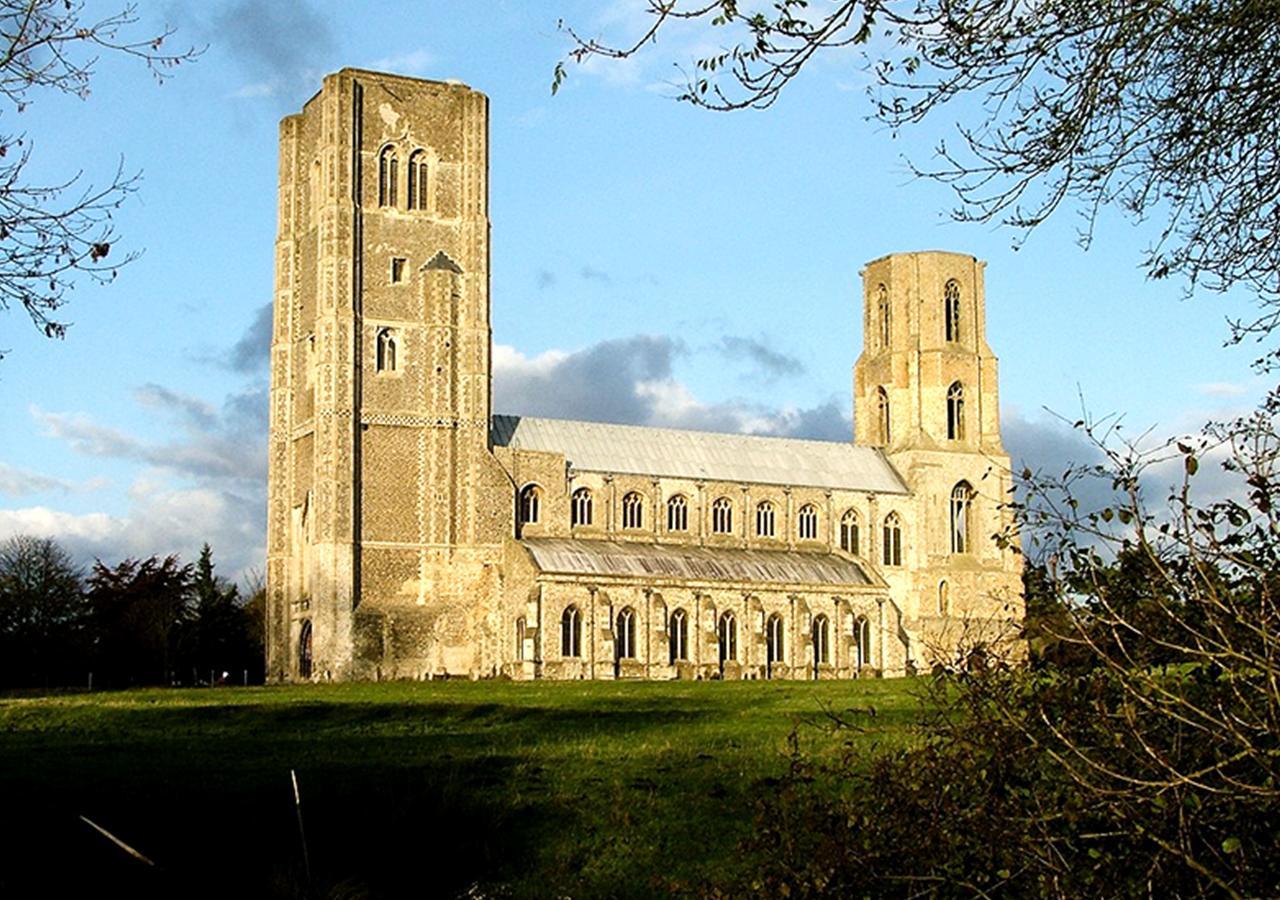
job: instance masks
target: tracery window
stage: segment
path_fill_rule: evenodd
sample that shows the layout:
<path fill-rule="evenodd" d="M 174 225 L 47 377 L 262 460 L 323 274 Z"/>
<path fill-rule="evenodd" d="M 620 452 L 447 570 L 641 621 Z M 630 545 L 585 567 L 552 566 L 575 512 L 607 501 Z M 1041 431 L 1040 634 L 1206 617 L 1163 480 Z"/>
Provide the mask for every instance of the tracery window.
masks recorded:
<path fill-rule="evenodd" d="M 766 623 L 766 655 L 767 663 L 771 664 L 783 662 L 785 654 L 784 647 L 784 624 L 781 616 L 775 613 L 770 615 Z"/>
<path fill-rule="evenodd" d="M 686 661 L 688 657 L 688 617 L 683 609 L 677 609 L 671 613 L 669 624 L 669 639 L 670 661 L 673 665 L 678 661 Z"/>
<path fill-rule="evenodd" d="M 375 368 L 378 373 L 393 372 L 397 370 L 397 339 L 394 329 L 385 327 L 378 330 L 376 337 L 375 360 Z"/>
<path fill-rule="evenodd" d="M 961 481 L 954 488 L 951 495 L 950 511 L 951 533 L 951 552 L 958 555 L 971 551 L 971 508 L 974 491 L 967 482 Z"/>
<path fill-rule="evenodd" d="M 775 537 L 775 513 L 773 504 L 766 499 L 758 504 L 756 510 L 756 536 L 761 537 Z"/>
<path fill-rule="evenodd" d="M 386 207 L 396 207 L 398 198 L 398 155 L 394 145 L 389 145 L 381 151 L 379 158 L 379 168 L 378 197 L 379 206 Z"/>
<path fill-rule="evenodd" d="M 428 165 L 425 150 L 416 150 L 410 156 L 408 166 L 408 185 L 407 206 L 408 210 L 425 210 L 427 206 Z"/>
<path fill-rule="evenodd" d="M 854 619 L 853 626 L 855 665 L 859 669 L 870 664 L 870 624 L 864 617 L 859 616 Z"/>
<path fill-rule="evenodd" d="M 830 663 L 829 630 L 829 621 L 825 615 L 820 614 L 814 617 L 812 626 L 813 656 L 815 665 Z"/>
<path fill-rule="evenodd" d="M 593 500 L 591 490 L 583 486 L 572 493 L 571 512 L 571 526 L 588 526 L 592 524 L 593 518 Z"/>
<path fill-rule="evenodd" d="M 714 501 L 712 508 L 712 532 L 719 534 L 730 534 L 732 530 L 732 503 L 729 499 L 722 497 Z"/>
<path fill-rule="evenodd" d="M 618 659 L 630 659 L 636 657 L 636 617 L 633 609 L 627 607 L 619 612 L 616 624 L 616 651 Z"/>
<path fill-rule="evenodd" d="M 672 532 L 683 532 L 688 530 L 688 506 L 686 498 L 682 495 L 675 495 L 667 500 L 667 531 Z"/>
<path fill-rule="evenodd" d="M 849 509 L 842 516 L 840 528 L 840 545 L 841 549 L 854 555 L 859 555 L 859 525 L 857 513 L 854 509 Z"/>
<path fill-rule="evenodd" d="M 882 386 L 877 388 L 877 417 L 879 442 L 886 447 L 890 442 L 891 433 L 890 428 L 890 405 L 887 390 Z"/>
<path fill-rule="evenodd" d="M 961 341 L 960 322 L 960 289 L 958 283 L 953 279 L 947 282 L 944 289 L 944 304 L 945 338 L 948 343 Z"/>
<path fill-rule="evenodd" d="M 816 509 L 812 504 L 806 504 L 799 510 L 797 522 L 799 540 L 816 540 L 818 535 L 818 517 Z"/>
<path fill-rule="evenodd" d="M 949 440 L 963 440 L 965 435 L 964 408 L 964 389 L 961 381 L 956 381 L 949 387 L 946 400 L 947 404 L 947 436 Z"/>
<path fill-rule="evenodd" d="M 540 497 L 541 491 L 537 485 L 531 484 L 524 487 L 520 493 L 518 507 L 520 524 L 538 524 L 540 511 Z"/>
<path fill-rule="evenodd" d="M 576 605 L 570 605 L 564 610 L 561 620 L 561 656 L 566 657 L 576 658 L 581 656 L 581 615 Z"/>
<path fill-rule="evenodd" d="M 636 492 L 629 492 L 622 499 L 622 522 L 623 528 L 632 529 L 638 529 L 643 527 L 643 514 L 644 502 L 642 496 Z"/>
<path fill-rule="evenodd" d="M 884 565 L 891 566 L 900 566 L 902 562 L 902 555 L 901 524 L 899 516 L 895 512 L 891 512 L 885 518 L 883 528 L 883 552 L 882 556 Z"/>
<path fill-rule="evenodd" d="M 736 660 L 737 638 L 736 618 L 732 611 L 725 611 L 720 617 L 718 625 L 719 660 L 721 664 L 729 661 Z"/>

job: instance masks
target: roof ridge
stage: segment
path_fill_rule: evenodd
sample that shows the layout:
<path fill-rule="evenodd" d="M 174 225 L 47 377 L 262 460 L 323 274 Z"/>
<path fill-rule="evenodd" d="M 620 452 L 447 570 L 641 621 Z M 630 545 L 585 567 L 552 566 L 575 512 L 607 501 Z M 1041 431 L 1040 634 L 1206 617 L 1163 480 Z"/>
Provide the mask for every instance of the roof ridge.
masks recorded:
<path fill-rule="evenodd" d="M 629 423 L 619 423 L 580 419 L 572 419 L 548 416 L 534 416 L 511 413 L 495 413 L 491 418 L 498 418 L 596 426 L 651 432 L 661 431 L 720 438 L 742 438 L 766 441 L 782 441 L 820 445 L 826 447 L 848 447 L 853 449 L 879 451 L 879 448 L 850 441 L 836 441 L 817 438 L 735 432 L 714 431 L 703 429 L 687 428 L 676 425 L 640 425 Z"/>

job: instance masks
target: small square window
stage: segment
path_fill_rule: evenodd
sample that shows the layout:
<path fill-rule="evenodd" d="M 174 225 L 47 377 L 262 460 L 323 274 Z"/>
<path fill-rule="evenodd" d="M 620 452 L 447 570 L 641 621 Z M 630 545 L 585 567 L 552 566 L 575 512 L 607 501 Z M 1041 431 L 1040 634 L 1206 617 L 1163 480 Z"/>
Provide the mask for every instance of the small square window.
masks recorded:
<path fill-rule="evenodd" d="M 402 283 L 404 279 L 404 275 L 406 263 L 406 258 L 394 257 L 391 261 L 390 281 L 394 284 Z"/>

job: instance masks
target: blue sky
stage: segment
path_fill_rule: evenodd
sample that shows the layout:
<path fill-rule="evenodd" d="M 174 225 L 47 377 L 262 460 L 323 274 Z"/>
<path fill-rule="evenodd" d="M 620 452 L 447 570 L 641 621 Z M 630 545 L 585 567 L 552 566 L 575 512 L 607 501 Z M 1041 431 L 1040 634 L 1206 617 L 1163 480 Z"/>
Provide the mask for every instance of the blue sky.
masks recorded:
<path fill-rule="evenodd" d="M 144 251 L 109 287 L 79 286 L 66 313 L 74 325 L 64 342 L 45 341 L 19 311 L 0 315 L 0 536 L 27 531 L 59 537 L 83 559 L 177 552 L 190 559 L 206 539 L 229 576 L 261 566 L 265 475 L 265 306 L 271 299 L 278 121 L 316 92 L 323 74 L 349 65 L 465 82 L 490 96 L 493 320 L 498 410 L 833 438 L 848 435 L 851 368 L 861 342 L 857 273 L 864 262 L 889 252 L 941 248 L 987 259 L 988 340 L 999 358 L 1006 445 L 1031 466 L 1059 466 L 1083 445 L 1044 409 L 1076 417 L 1082 393 L 1093 414 L 1121 413 L 1133 431 L 1178 432 L 1252 406 L 1265 386 L 1248 368 L 1257 347 L 1223 349 L 1227 316 L 1248 316 L 1248 297 L 1183 296 L 1180 284 L 1145 282 L 1137 264 L 1154 231 L 1108 215 L 1088 253 L 1076 244 L 1077 219 L 1066 209 L 1015 252 L 1010 230 L 948 221 L 953 198 L 945 187 L 911 178 L 903 157 L 927 164 L 946 119 L 896 139 L 871 122 L 855 54 L 819 61 L 769 111 L 717 115 L 675 103 L 676 61 L 690 61 L 715 35 L 676 31 L 636 61 L 575 67 L 557 97 L 549 93 L 552 70 L 568 46 L 555 21 L 620 39 L 642 24 L 641 0 L 610 2 L 251 3 L 227 2 L 147 4 L 142 27 L 178 26 L 177 41 L 209 46 L 201 58 L 158 86 L 137 63 L 103 58 L 88 100 L 42 95 L 21 115 L 5 108 L 0 125 L 35 141 L 32 175 L 54 181 L 83 170 L 86 181 L 108 181 L 119 159 L 145 179 L 116 219 L 123 241 L 111 252 Z"/>

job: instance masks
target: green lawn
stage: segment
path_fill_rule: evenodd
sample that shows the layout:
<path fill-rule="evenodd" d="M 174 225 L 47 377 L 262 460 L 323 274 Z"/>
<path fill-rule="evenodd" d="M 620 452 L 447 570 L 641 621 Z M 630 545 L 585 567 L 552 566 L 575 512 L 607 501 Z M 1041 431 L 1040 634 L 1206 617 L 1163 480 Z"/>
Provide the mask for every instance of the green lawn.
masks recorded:
<path fill-rule="evenodd" d="M 826 754 L 851 736 L 862 749 L 904 741 L 920 710 L 908 680 L 837 683 L 562 683 L 448 682 L 199 690 L 155 690 L 0 699 L 0 843 L 7 861 L 0 869 L 0 896 L 23 896 L 39 884 L 51 895 L 109 896 L 127 888 L 135 896 L 304 896 L 307 884 L 288 771 L 298 771 L 315 897 L 453 897 L 480 883 L 488 895 L 526 897 L 625 897 L 684 892 L 742 871 L 738 844 L 753 826 L 754 800 L 786 766 L 787 737 L 796 727 L 809 750 Z M 824 709 L 871 708 L 864 731 L 835 738 L 821 726 Z M 80 814 L 95 820 L 157 862 L 158 872 L 130 859 L 78 820 Z"/>

